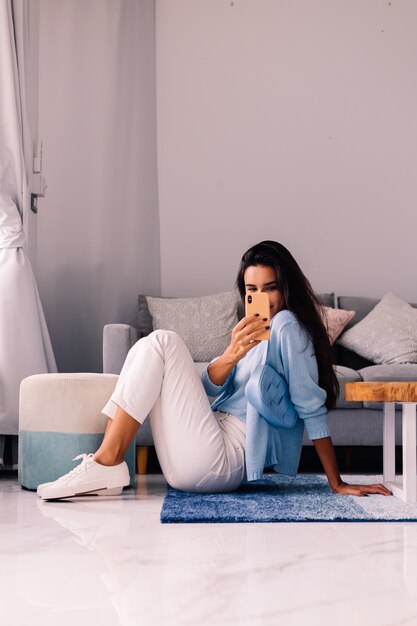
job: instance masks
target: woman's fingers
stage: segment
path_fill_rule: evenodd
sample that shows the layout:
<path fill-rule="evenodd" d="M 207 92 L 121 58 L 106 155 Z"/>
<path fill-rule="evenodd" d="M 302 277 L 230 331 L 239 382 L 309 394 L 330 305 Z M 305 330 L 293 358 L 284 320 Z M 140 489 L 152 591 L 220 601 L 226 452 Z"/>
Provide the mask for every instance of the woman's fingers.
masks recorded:
<path fill-rule="evenodd" d="M 248 332 L 246 336 L 250 338 L 255 338 L 263 333 L 265 330 L 270 328 L 270 327 L 267 322 L 263 321 L 260 325 L 257 325 L 254 329 L 249 332 Z"/>
<path fill-rule="evenodd" d="M 363 491 L 365 491 L 365 493 L 378 493 L 382 495 L 392 495 L 392 492 L 387 489 L 384 485 L 380 484 L 374 484 L 372 485 L 365 485 L 361 486 Z"/>
<path fill-rule="evenodd" d="M 253 339 L 252 339 L 247 346 L 246 352 L 247 352 L 255 347 L 260 343 L 261 343 L 261 340 Z"/>
<path fill-rule="evenodd" d="M 248 324 L 239 330 L 236 326 L 232 334 L 236 341 L 243 341 L 243 343 L 248 343 L 251 339 L 255 338 L 260 335 L 264 331 L 267 324 L 262 318 L 260 321 L 258 317 L 255 322 Z"/>
<path fill-rule="evenodd" d="M 362 495 L 369 494 L 393 495 L 392 494 L 392 492 L 391 492 L 385 487 L 381 484 L 374 484 L 370 485 L 352 485 L 352 487 L 354 487 L 361 492 Z"/>
<path fill-rule="evenodd" d="M 254 314 L 252 315 L 243 317 L 236 325 L 233 330 L 239 331 L 243 329 L 247 326 L 252 323 L 255 323 L 259 321 L 259 315 Z"/>
<path fill-rule="evenodd" d="M 243 317 L 233 329 L 230 347 L 231 352 L 239 359 L 244 357 L 248 352 L 261 342 L 258 338 L 265 330 L 268 324 L 264 319 L 260 319 L 257 315 Z"/>
<path fill-rule="evenodd" d="M 381 484 L 363 485 L 354 485 L 343 483 L 345 484 L 341 485 L 337 491 L 337 493 L 348 495 L 353 495 L 361 497 L 370 494 L 378 494 L 386 496 L 392 495 L 392 492 L 387 489 L 386 487 Z"/>
<path fill-rule="evenodd" d="M 251 339 L 255 338 L 255 337 L 260 335 L 265 329 L 268 325 L 268 322 L 263 319 L 259 320 L 259 319 L 255 322 L 249 324 L 241 330 L 239 334 L 241 337 L 245 337 Z"/>
<path fill-rule="evenodd" d="M 266 323 L 266 320 L 256 315 L 253 315 L 242 318 L 234 328 L 237 333 L 251 333 L 254 329 L 259 328 Z"/>

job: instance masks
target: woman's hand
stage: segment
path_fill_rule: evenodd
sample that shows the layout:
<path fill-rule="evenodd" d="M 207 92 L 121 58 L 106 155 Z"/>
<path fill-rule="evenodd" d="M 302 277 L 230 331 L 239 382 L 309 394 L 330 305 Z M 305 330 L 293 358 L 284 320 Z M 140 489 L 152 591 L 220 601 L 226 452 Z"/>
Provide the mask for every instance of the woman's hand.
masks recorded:
<path fill-rule="evenodd" d="M 380 494 L 386 496 L 392 495 L 392 492 L 385 487 L 381 484 L 361 485 L 353 485 L 342 482 L 332 489 L 335 493 L 345 495 L 364 496 L 368 494 Z"/>
<path fill-rule="evenodd" d="M 266 318 L 260 320 L 257 314 L 243 317 L 233 329 L 232 331 L 230 343 L 227 349 L 225 350 L 224 355 L 226 357 L 236 364 L 240 360 L 252 349 L 258 345 L 261 341 L 258 337 L 267 329 L 269 329 L 269 326 L 264 324 L 267 322 Z"/>
<path fill-rule="evenodd" d="M 229 374 L 240 360 L 252 349 L 262 341 L 257 338 L 268 328 L 265 324 L 266 320 L 260 319 L 256 314 L 242 318 L 232 330 L 231 340 L 229 345 L 221 356 L 209 365 L 207 371 L 209 378 L 213 384 L 220 386 L 224 384 Z"/>
<path fill-rule="evenodd" d="M 351 485 L 345 482 L 341 479 L 332 441 L 330 437 L 326 437 L 314 440 L 313 441 L 316 449 L 328 479 L 329 484 L 333 492 L 337 494 L 363 496 L 370 494 L 393 495 L 388 489 L 381 484 L 363 485 Z"/>

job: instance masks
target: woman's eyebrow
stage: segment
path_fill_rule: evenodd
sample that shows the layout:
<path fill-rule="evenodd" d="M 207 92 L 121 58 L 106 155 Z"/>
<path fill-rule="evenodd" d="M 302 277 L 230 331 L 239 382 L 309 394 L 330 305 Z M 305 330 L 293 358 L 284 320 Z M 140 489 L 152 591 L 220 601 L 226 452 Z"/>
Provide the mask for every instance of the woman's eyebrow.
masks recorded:
<path fill-rule="evenodd" d="M 278 283 L 276 282 L 278 281 L 271 281 L 267 283 L 262 284 L 264 285 L 262 286 L 268 286 L 274 284 Z M 250 287 L 255 287 L 256 285 L 248 283 L 246 284 L 245 285 L 245 286 Z"/>

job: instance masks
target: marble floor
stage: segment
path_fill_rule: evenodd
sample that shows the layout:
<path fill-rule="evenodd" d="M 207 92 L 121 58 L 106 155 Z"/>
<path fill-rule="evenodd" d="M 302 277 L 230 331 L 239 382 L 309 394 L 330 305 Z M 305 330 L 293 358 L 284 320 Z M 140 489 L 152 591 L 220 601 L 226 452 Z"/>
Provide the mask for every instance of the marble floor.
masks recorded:
<path fill-rule="evenodd" d="M 20 488 L 15 475 L 0 477 L 0 623 L 5 626 L 29 625 L 56 626 L 95 624 L 102 626 L 132 625 L 213 626 L 277 626 L 353 625 L 355 626 L 417 625 L 417 523 L 202 524 L 161 525 L 159 515 L 166 488 L 163 475 L 138 476 L 136 490 L 125 490 L 123 497 L 107 498 L 88 497 L 78 501 L 43 502 L 33 493 Z"/>

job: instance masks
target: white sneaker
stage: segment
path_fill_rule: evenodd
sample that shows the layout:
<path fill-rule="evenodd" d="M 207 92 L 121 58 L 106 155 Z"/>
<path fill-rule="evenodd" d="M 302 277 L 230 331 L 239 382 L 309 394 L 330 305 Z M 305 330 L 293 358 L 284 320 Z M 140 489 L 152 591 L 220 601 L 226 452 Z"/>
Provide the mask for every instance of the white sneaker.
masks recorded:
<path fill-rule="evenodd" d="M 130 477 L 128 467 L 125 461 L 115 466 L 105 466 L 95 462 L 93 454 L 80 454 L 72 460 L 82 459 L 81 463 L 68 473 L 53 482 L 48 483 L 44 483 L 38 486 L 37 493 L 43 500 L 52 499 L 60 499 L 83 495 L 119 495 L 123 492 L 123 487 L 130 483 Z"/>

